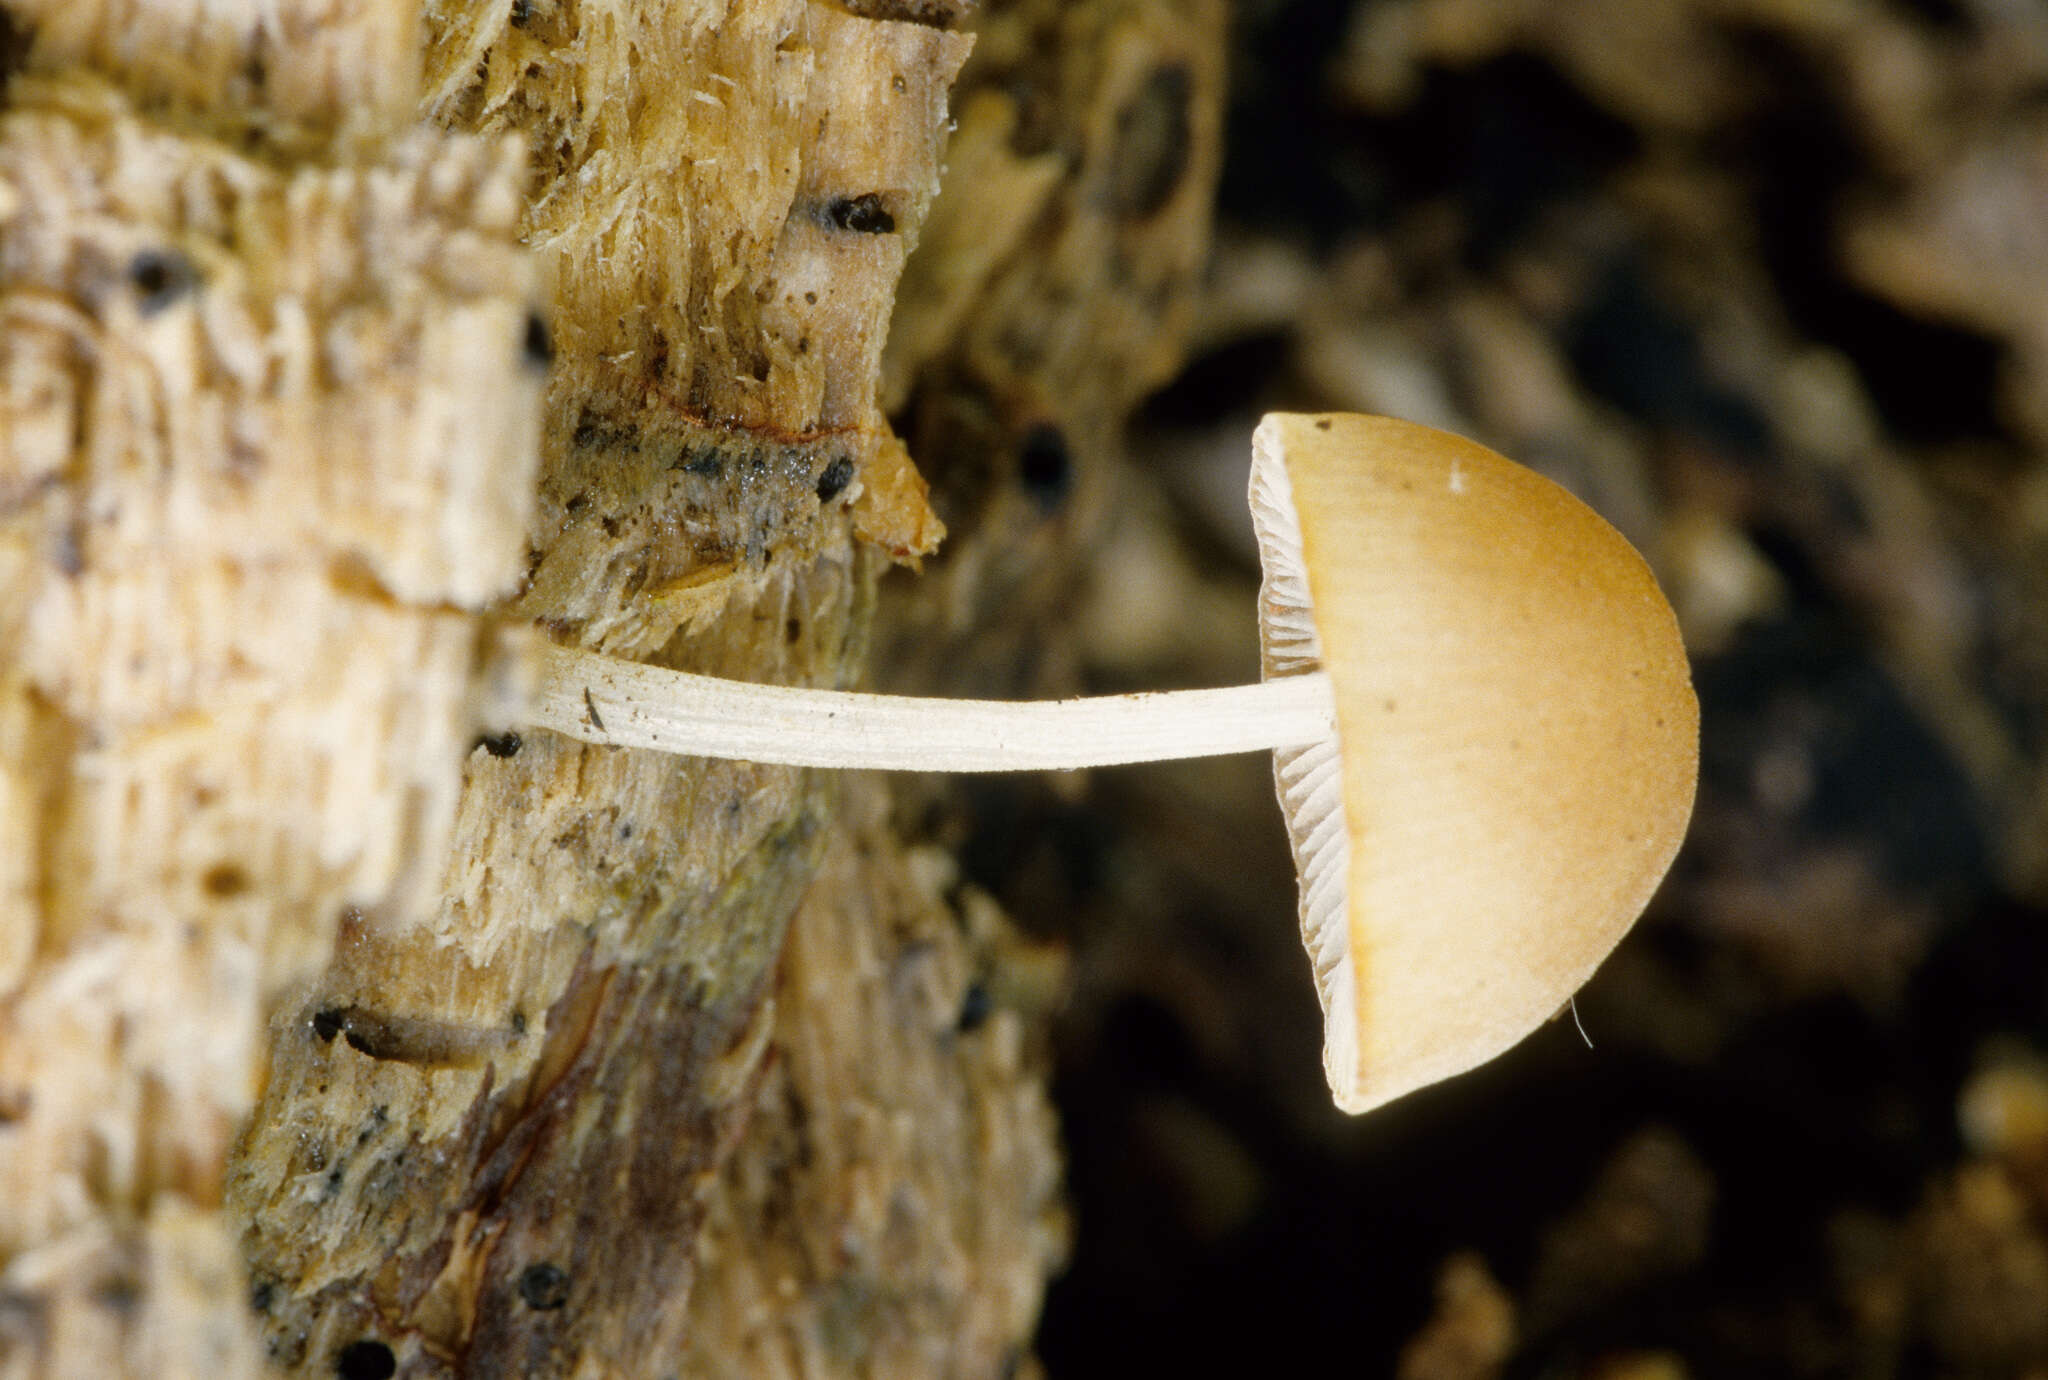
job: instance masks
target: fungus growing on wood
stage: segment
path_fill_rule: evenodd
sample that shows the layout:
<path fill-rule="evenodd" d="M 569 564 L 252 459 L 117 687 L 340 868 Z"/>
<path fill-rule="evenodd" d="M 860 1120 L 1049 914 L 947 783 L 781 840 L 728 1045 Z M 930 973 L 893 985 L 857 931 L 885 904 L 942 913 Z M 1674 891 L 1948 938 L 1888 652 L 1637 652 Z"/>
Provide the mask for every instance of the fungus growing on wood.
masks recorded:
<path fill-rule="evenodd" d="M 1265 678 L 1255 686 L 1037 702 L 935 700 L 741 684 L 551 646 L 543 652 L 529 722 L 588 742 L 795 765 L 916 770 L 1060 769 L 1270 749 L 1300 883 L 1300 918 L 1326 1020 L 1325 1068 L 1338 1106 L 1357 1113 L 1493 1058 L 1558 1011 L 1619 941 L 1661 880 L 1687 828 L 1697 771 L 1698 714 L 1676 621 L 1645 562 L 1613 528 L 1559 486 L 1470 441 L 1408 422 L 1344 415 L 1272 415 L 1256 431 L 1250 499 L 1265 575 L 1258 609 Z"/>

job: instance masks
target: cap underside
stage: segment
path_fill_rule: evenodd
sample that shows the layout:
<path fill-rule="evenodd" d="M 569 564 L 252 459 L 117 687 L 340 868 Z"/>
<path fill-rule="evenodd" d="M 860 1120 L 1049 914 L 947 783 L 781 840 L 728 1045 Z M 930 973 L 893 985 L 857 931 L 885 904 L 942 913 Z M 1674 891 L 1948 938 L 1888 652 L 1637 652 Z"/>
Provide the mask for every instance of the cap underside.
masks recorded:
<path fill-rule="evenodd" d="M 1304 746 L 1278 749 L 1274 755 L 1275 788 L 1285 817 L 1299 885 L 1301 927 L 1326 1025 L 1325 1066 L 1333 1070 L 1356 1066 L 1356 991 L 1345 908 L 1351 846 L 1343 804 L 1342 751 L 1337 737 Z M 1262 425 L 1254 436 L 1249 504 L 1263 571 L 1258 610 L 1263 675 L 1266 679 L 1320 669 L 1323 657 L 1302 550 L 1302 538 L 1288 471 L 1271 442 L 1276 436 Z"/>

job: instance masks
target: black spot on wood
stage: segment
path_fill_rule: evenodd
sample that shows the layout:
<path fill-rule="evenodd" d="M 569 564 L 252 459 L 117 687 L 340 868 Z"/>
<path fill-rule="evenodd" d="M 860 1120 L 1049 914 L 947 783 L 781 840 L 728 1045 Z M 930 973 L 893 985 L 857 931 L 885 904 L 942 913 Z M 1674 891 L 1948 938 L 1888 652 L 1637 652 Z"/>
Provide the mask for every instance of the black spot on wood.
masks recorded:
<path fill-rule="evenodd" d="M 715 446 L 686 448 L 682 455 L 670 468 L 701 478 L 717 478 L 723 473 L 724 461 L 722 454 Z"/>
<path fill-rule="evenodd" d="M 345 1044 L 357 1053 L 382 1061 L 405 1062 L 436 1062 L 428 1059 L 415 1059 L 406 1047 L 402 1036 L 391 1028 L 390 1022 L 351 1006 L 332 1013 L 338 1018 L 338 1028 Z"/>
<path fill-rule="evenodd" d="M 521 1272 L 517 1287 L 522 1300 L 535 1311 L 549 1311 L 562 1308 L 567 1303 L 570 1281 L 566 1272 L 552 1263 L 540 1262 L 528 1266 Z"/>
<path fill-rule="evenodd" d="M 540 370 L 545 370 L 553 363 L 554 351 L 550 327 L 541 313 L 531 309 L 526 315 L 522 348 L 522 359 L 528 366 Z"/>
<path fill-rule="evenodd" d="M 479 746 L 492 756 L 503 759 L 517 755 L 523 746 L 523 739 L 519 733 L 509 730 L 501 734 L 480 736 L 476 741 L 475 746 Z"/>
<path fill-rule="evenodd" d="M 33 37 L 33 30 L 23 21 L 18 19 L 6 9 L 0 7 L 0 87 L 10 82 L 14 75 L 25 67 Z"/>
<path fill-rule="evenodd" d="M 190 262 L 183 254 L 167 249 L 149 249 L 138 252 L 130 261 L 127 271 L 129 282 L 137 294 L 139 311 L 146 317 L 165 310 L 197 287 L 198 275 Z"/>
<path fill-rule="evenodd" d="M 348 1013 L 346 1008 L 328 1008 L 317 1012 L 308 1023 L 316 1037 L 324 1043 L 331 1043 L 345 1028 Z"/>
<path fill-rule="evenodd" d="M 880 194 L 870 192 L 851 197 L 835 199 L 826 209 L 827 220 L 837 229 L 864 234 L 887 234 L 895 232 L 895 219 L 887 209 Z"/>
<path fill-rule="evenodd" d="M 1071 491 L 1073 479 L 1072 457 L 1063 432 L 1055 425 L 1047 423 L 1032 427 L 1020 441 L 1017 460 L 1018 479 L 1025 490 L 1048 514 L 1057 509 Z"/>
<path fill-rule="evenodd" d="M 586 406 L 579 410 L 577 422 L 572 434 L 572 442 L 579 447 L 598 447 L 639 449 L 640 435 L 631 427 L 607 419 Z"/>
<path fill-rule="evenodd" d="M 850 457 L 842 456 L 832 460 L 821 473 L 816 483 L 816 492 L 820 502 L 829 502 L 845 490 L 853 479 L 855 467 Z"/>
<path fill-rule="evenodd" d="M 514 27 L 523 28 L 531 21 L 531 0 L 511 0 L 509 14 L 509 22 Z"/>
<path fill-rule="evenodd" d="M 994 1004 L 992 996 L 986 984 L 976 981 L 969 984 L 963 995 L 956 1023 L 958 1030 L 962 1033 L 970 1033 L 980 1028 L 992 1013 Z"/>
<path fill-rule="evenodd" d="M 350 1343 L 337 1354 L 334 1373 L 342 1380 L 387 1380 L 397 1372 L 396 1359 L 389 1346 L 380 1341 L 365 1339 Z"/>

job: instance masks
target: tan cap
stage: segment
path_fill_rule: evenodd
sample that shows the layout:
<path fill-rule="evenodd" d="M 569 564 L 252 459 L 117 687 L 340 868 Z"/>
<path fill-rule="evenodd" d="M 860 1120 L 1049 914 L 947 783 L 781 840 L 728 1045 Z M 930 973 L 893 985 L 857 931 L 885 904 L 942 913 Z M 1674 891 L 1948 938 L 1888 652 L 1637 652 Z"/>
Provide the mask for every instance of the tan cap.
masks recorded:
<path fill-rule="evenodd" d="M 1267 677 L 1325 668 L 1336 690 L 1337 739 L 1276 753 L 1276 779 L 1302 884 L 1301 921 L 1326 1019 L 1325 1067 L 1338 1106 L 1359 1113 L 1495 1057 L 1559 1011 L 1625 934 L 1665 873 L 1688 827 L 1698 768 L 1698 709 L 1676 620 L 1645 562 L 1614 528 L 1556 484 L 1464 438 L 1389 418 L 1273 414 L 1256 430 L 1250 500 L 1266 571 L 1259 616 Z"/>

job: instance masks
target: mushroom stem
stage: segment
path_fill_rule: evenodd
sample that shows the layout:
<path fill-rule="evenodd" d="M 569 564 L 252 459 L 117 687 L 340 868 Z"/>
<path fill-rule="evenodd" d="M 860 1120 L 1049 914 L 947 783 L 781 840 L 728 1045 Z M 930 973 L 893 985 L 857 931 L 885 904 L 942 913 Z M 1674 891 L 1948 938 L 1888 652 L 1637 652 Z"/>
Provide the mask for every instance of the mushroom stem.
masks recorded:
<path fill-rule="evenodd" d="M 1329 680 L 1320 670 L 1239 687 L 1022 702 L 918 698 L 752 684 L 653 667 L 553 645 L 543 650 L 528 715 L 531 724 L 591 743 L 658 749 L 679 754 L 820 767 L 928 771 L 984 771 L 1065 769 L 1255 751 L 1301 745 L 1334 734 L 1335 712 Z"/>

